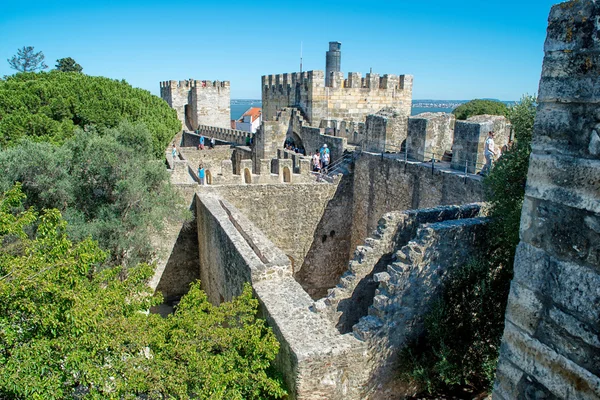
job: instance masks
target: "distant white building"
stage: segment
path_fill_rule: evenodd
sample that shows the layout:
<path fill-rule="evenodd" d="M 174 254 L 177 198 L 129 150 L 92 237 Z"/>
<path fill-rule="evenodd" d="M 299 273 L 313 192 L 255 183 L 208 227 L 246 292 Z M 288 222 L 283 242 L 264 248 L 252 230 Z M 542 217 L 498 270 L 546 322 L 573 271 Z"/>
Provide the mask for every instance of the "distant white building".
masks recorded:
<path fill-rule="evenodd" d="M 235 129 L 253 133 L 255 133 L 262 121 L 262 109 L 259 107 L 252 107 L 245 112 L 240 119 L 236 121 L 235 125 L 236 125 Z"/>

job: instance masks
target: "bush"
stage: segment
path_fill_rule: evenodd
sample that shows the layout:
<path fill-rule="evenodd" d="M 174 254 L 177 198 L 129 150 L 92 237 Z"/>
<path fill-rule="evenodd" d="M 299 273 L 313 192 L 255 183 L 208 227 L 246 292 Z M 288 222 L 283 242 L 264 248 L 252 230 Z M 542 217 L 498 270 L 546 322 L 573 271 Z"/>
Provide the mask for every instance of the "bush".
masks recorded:
<path fill-rule="evenodd" d="M 59 71 L 35 73 L 19 73 L 0 81 L 0 146 L 8 146 L 17 144 L 21 138 L 26 137 L 39 141 L 61 144 L 74 135 L 75 127 L 85 129 L 92 125 L 101 128 L 115 127 L 123 120 L 145 125 L 151 135 L 153 154 L 158 157 L 164 157 L 164 150 L 174 135 L 182 128 L 175 112 L 161 99 L 144 90 L 132 87 L 124 81 L 113 80 L 102 77 L 94 77 L 78 73 L 66 73 Z"/>
<path fill-rule="evenodd" d="M 520 102 L 510 107 L 507 113 L 513 125 L 516 142 L 513 147 L 502 155 L 484 182 L 489 204 L 491 221 L 485 246 L 479 258 L 471 260 L 464 265 L 457 266 L 449 276 L 442 294 L 425 318 L 425 333 L 423 337 L 403 350 L 400 356 L 404 378 L 417 383 L 429 392 L 451 392 L 460 388 L 468 387 L 474 392 L 490 390 L 493 383 L 499 348 L 504 327 L 504 315 L 512 276 L 514 256 L 519 239 L 519 227 L 529 159 L 531 138 L 536 109 L 535 98 L 525 95 Z"/>
<path fill-rule="evenodd" d="M 116 267 L 98 271 L 107 256 L 91 238 L 74 244 L 66 235 L 68 226 L 57 210 L 46 210 L 39 214 L 32 209 L 24 210 L 21 204 L 24 196 L 18 185 L 0 196 L 0 324 L 0 399 L 142 398 L 252 399 L 280 398 L 285 395 L 280 379 L 273 377 L 270 366 L 278 351 L 278 344 L 271 330 L 256 316 L 258 304 L 248 284 L 239 297 L 218 307 L 211 305 L 197 282 L 182 299 L 177 312 L 167 318 L 145 312 L 151 306 L 161 302 L 160 297 L 153 297 L 147 283 L 154 271 L 149 265 L 143 264 L 126 269 Z"/>
<path fill-rule="evenodd" d="M 508 108 L 505 103 L 499 101 L 475 99 L 461 105 L 454 109 L 452 112 L 458 120 L 465 120 L 472 116 L 488 114 L 489 115 L 498 115 L 507 116 Z"/>
<path fill-rule="evenodd" d="M 154 254 L 150 239 L 152 234 L 160 231 L 165 223 L 184 220 L 179 198 L 170 184 L 167 171 L 163 163 L 154 159 L 151 133 L 144 126 L 123 122 L 115 128 L 90 129 L 86 132 L 80 129 L 61 146 L 24 140 L 15 146 L 0 152 L 0 190 L 8 190 L 16 182 L 21 182 L 23 190 L 27 194 L 26 207 L 45 208 L 58 208 L 69 222 L 68 231 L 72 239 L 78 241 L 90 236 L 99 242 L 103 249 L 109 251 L 108 264 L 113 265 L 134 265 L 140 262 L 150 262 Z"/>

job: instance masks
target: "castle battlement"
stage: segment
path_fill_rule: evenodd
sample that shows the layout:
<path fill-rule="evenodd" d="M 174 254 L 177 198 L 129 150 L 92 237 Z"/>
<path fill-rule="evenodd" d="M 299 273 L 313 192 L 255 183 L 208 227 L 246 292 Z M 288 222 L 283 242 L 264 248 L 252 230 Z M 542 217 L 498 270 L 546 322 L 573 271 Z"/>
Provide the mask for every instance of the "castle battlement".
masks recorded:
<path fill-rule="evenodd" d="M 218 88 L 216 87 L 226 88 L 230 87 L 230 81 L 225 81 L 195 80 L 191 79 L 189 80 L 183 80 L 179 81 L 173 80 L 160 82 L 160 88 L 182 89 L 203 88 Z"/>
<path fill-rule="evenodd" d="M 355 72 L 349 72 L 346 79 L 342 72 L 333 72 L 330 85 L 325 86 L 325 75 L 324 71 L 312 71 L 276 74 L 262 76 L 262 82 L 263 90 L 267 90 L 273 92 L 288 92 L 295 89 L 298 84 L 302 85 L 318 87 L 327 87 L 341 89 L 350 89 L 354 88 L 365 89 L 399 90 L 412 89 L 412 75 L 404 75 L 386 74 L 382 75 L 369 73 L 363 78 L 361 73 Z"/>

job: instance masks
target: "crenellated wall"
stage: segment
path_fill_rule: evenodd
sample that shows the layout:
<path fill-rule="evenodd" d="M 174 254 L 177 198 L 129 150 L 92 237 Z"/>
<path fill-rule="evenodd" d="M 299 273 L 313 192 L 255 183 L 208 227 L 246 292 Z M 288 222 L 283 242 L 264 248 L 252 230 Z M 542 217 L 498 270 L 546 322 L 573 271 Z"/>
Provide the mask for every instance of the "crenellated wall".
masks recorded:
<path fill-rule="evenodd" d="M 224 81 L 188 80 L 180 81 L 171 80 L 160 82 L 160 92 L 161 96 L 171 107 L 175 109 L 184 129 L 192 130 L 196 130 L 199 125 L 205 125 L 226 128 L 230 128 L 230 81 Z"/>
<path fill-rule="evenodd" d="M 375 113 L 385 107 L 391 107 L 399 109 L 402 114 L 409 117 L 411 109 L 413 77 L 409 75 L 389 75 L 367 74 L 363 79 L 360 73 L 349 73 L 346 80 L 341 72 L 333 72 L 330 86 L 325 85 L 324 71 L 308 71 L 300 73 L 290 73 L 274 75 L 267 75 L 262 77 L 262 93 L 263 115 L 265 120 L 271 120 L 276 117 L 278 111 L 286 107 L 298 107 L 306 117 L 310 125 L 320 127 L 322 120 L 343 120 L 349 122 L 363 122 L 367 115 Z"/>

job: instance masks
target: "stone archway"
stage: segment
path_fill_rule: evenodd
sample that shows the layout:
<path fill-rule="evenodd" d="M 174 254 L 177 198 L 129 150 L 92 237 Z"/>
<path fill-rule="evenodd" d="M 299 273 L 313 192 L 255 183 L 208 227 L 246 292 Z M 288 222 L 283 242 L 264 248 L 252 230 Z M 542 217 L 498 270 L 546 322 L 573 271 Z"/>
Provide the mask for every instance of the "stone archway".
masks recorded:
<path fill-rule="evenodd" d="M 249 184 L 253 183 L 252 182 L 251 172 L 249 168 L 245 168 L 244 171 L 244 183 Z"/>
<path fill-rule="evenodd" d="M 291 173 L 290 168 L 286 166 L 286 167 L 283 168 L 283 179 L 284 183 L 291 183 Z"/>

